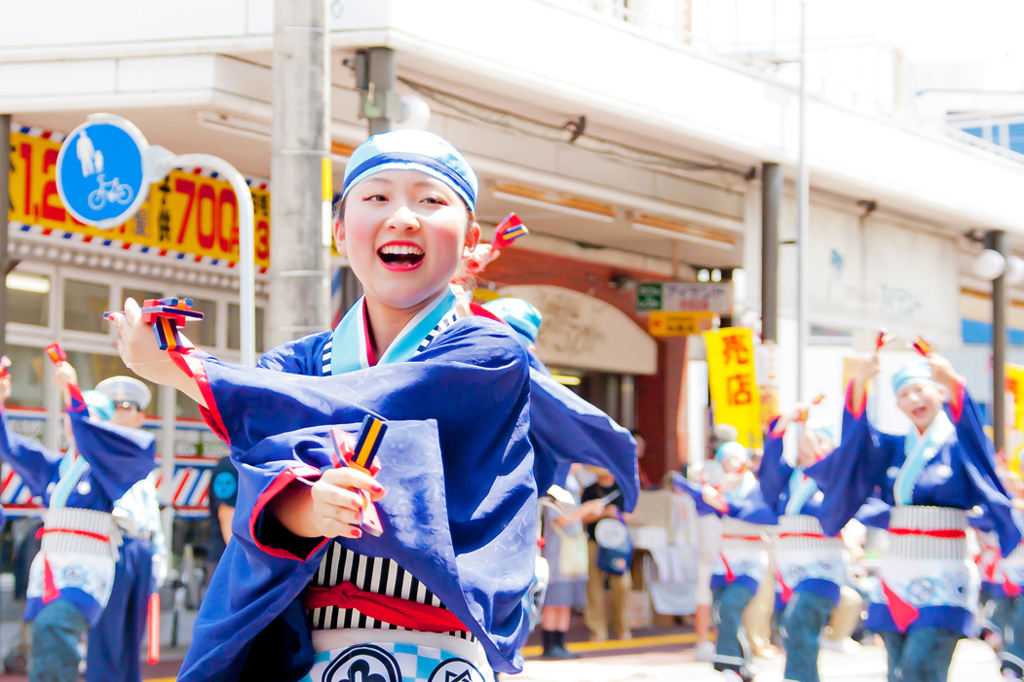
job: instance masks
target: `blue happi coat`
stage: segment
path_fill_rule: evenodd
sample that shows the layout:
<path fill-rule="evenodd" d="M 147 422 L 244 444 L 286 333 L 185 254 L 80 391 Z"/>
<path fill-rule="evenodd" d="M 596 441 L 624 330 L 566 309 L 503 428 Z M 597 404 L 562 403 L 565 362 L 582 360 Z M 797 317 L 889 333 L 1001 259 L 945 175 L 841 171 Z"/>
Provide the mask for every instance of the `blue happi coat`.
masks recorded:
<path fill-rule="evenodd" d="M 46 508 L 74 508 L 111 513 L 115 500 L 119 499 L 137 482 L 145 478 L 155 467 L 155 441 L 152 435 L 140 430 L 122 427 L 90 418 L 85 404 L 75 396 L 67 410 L 76 446 L 65 454 L 50 451 L 36 440 L 12 432 L 9 426 L 6 411 L 0 408 L 0 458 L 7 462 L 22 479 L 34 496 L 41 497 Z M 101 615 L 103 608 L 89 592 L 73 588 L 61 589 L 60 598 L 67 599 L 76 605 L 90 623 L 94 625 Z M 26 604 L 25 619 L 33 619 L 43 606 L 41 598 L 29 596 Z"/>
<path fill-rule="evenodd" d="M 530 435 L 536 457 L 535 472 L 539 491 L 546 491 L 553 483 L 563 487 L 571 464 L 576 462 L 605 468 L 612 473 L 622 492 L 622 508 L 630 512 L 635 506 L 639 492 L 637 446 L 629 431 L 620 426 L 606 414 L 581 398 L 551 377 L 550 373 L 532 350 L 529 355 L 531 384 Z"/>
<path fill-rule="evenodd" d="M 766 502 L 778 516 L 809 516 L 821 520 L 824 495 L 814 480 L 805 476 L 803 468 L 791 466 L 784 457 L 784 434 L 775 434 L 777 419 L 772 421 L 765 434 L 763 455 L 758 474 L 762 494 Z M 841 585 L 845 582 L 844 568 L 841 563 L 837 563 L 834 556 L 823 556 L 820 561 L 802 566 L 802 576 L 796 584 L 787 586 L 794 592 L 809 591 L 838 603 Z M 777 595 L 777 608 L 789 599 L 781 594 L 782 580 L 777 580 L 779 591 Z M 784 579 L 791 580 L 787 574 Z"/>
<path fill-rule="evenodd" d="M 952 428 L 948 437 L 935 450 L 931 457 L 908 462 L 906 436 L 880 433 L 868 419 L 864 405 L 851 405 L 852 389 L 848 388 L 841 445 L 827 458 L 806 470 L 807 475 L 815 479 L 825 494 L 819 518 L 826 533 L 836 533 L 870 501 L 878 513 L 874 517 L 884 521 L 887 509 L 905 505 L 969 510 L 978 505 L 987 505 L 1004 556 L 1010 553 L 1021 541 L 1021 530 L 1011 503 L 995 471 L 993 446 L 983 430 L 981 413 L 964 386 L 960 385 L 944 409 Z M 925 602 L 908 627 L 934 626 L 969 633 L 973 616 L 970 608 Z M 875 629 L 902 632 L 909 625 L 896 619 L 890 608 L 873 598 L 869 610 L 869 625 Z"/>
<path fill-rule="evenodd" d="M 533 578 L 536 549 L 536 490 L 533 455 L 528 436 L 530 384 L 528 352 L 507 326 L 493 320 L 472 317 L 439 323 L 413 354 L 399 362 L 373 364 L 338 349 L 366 348 L 344 321 L 333 334 L 314 335 L 279 347 L 264 355 L 257 370 L 229 365 L 195 352 L 189 365 L 206 397 L 208 422 L 229 444 L 240 477 L 233 528 L 235 541 L 229 544 L 201 608 L 179 681 L 244 679 L 258 670 L 261 679 L 298 680 L 313 665 L 309 629 L 300 596 L 320 564 L 329 539 L 306 540 L 289 535 L 263 507 L 275 494 L 297 478 L 313 479 L 330 463 L 328 427 L 342 424 L 354 432 L 367 413 L 389 422 L 377 456 L 382 469 L 376 477 L 389 493 L 377 504 L 385 533 L 380 537 L 336 540 L 358 554 L 392 559 L 419 579 L 481 641 L 493 669 L 509 672 L 521 669 L 520 647 L 529 631 L 521 600 Z"/>

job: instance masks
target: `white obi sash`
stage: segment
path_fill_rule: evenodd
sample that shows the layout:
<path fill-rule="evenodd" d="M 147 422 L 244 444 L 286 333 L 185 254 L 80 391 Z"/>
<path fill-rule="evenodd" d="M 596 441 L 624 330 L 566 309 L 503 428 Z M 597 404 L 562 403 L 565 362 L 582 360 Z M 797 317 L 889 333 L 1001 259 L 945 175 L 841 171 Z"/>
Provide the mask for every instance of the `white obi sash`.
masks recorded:
<path fill-rule="evenodd" d="M 378 682 L 431 681 L 490 682 L 495 679 L 482 646 L 477 640 L 460 640 L 445 634 L 408 631 L 367 629 L 313 631 L 313 644 L 316 651 L 313 668 L 301 682 L 341 682 L 350 681 Z"/>
<path fill-rule="evenodd" d="M 917 619 L 920 609 L 931 607 L 956 607 L 972 612 L 976 611 L 980 584 L 978 569 L 968 558 L 966 539 L 967 511 L 949 508 L 918 506 L 897 506 L 892 509 L 889 526 L 889 547 L 883 556 L 879 574 L 879 584 L 871 596 L 871 601 L 886 605 L 897 626 L 902 632 Z"/>
<path fill-rule="evenodd" d="M 730 584 L 740 577 L 748 577 L 758 584 L 763 580 L 768 563 L 767 549 L 765 533 L 768 527 L 743 521 L 730 517 L 723 518 L 720 550 L 715 560 L 714 573 L 725 576 L 726 583 Z"/>
<path fill-rule="evenodd" d="M 118 548 L 123 541 L 111 513 L 92 510 L 66 507 L 46 510 L 44 518 L 41 549 L 34 559 L 30 570 L 27 598 L 41 598 L 44 604 L 54 601 L 64 589 L 78 589 L 96 601 L 101 609 L 107 605 L 112 589 L 116 564 L 119 557 Z"/>
<path fill-rule="evenodd" d="M 778 574 L 783 600 L 788 601 L 790 594 L 802 581 L 816 579 L 828 581 L 841 586 L 846 582 L 846 550 L 840 538 L 826 536 L 817 518 L 806 515 L 784 515 L 779 517 L 778 537 L 779 541 L 776 555 Z"/>

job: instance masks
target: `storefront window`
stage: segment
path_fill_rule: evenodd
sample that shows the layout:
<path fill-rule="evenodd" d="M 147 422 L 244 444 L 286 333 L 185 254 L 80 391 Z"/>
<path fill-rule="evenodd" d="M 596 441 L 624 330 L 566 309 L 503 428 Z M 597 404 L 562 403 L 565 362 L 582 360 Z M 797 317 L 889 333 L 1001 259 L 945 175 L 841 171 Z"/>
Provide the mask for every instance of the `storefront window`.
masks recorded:
<path fill-rule="evenodd" d="M 9 322 L 40 326 L 49 326 L 49 297 L 51 285 L 50 278 L 46 275 L 15 271 L 7 275 Z"/>
<path fill-rule="evenodd" d="M 227 348 L 234 350 L 239 350 L 241 345 L 240 342 L 240 308 L 238 304 L 233 303 L 229 303 L 228 308 L 228 335 Z M 255 327 L 256 325 L 255 339 L 256 351 L 260 353 L 264 352 L 264 308 L 257 307 L 255 310 Z"/>
<path fill-rule="evenodd" d="M 69 279 L 64 281 L 64 304 L 63 329 L 96 333 L 107 333 L 108 323 L 103 318 L 103 313 L 109 309 L 110 287 L 104 284 Z"/>
<path fill-rule="evenodd" d="M 133 298 L 141 307 L 146 300 L 163 298 L 163 293 L 158 291 L 148 291 L 139 289 L 124 287 L 122 289 L 121 300 L 119 303 L 123 304 L 124 300 L 128 298 Z M 119 311 L 122 308 L 118 307 Z"/>
<path fill-rule="evenodd" d="M 101 381 L 110 377 L 120 375 L 129 376 L 140 380 L 147 385 L 152 394 L 152 400 L 144 411 L 148 416 L 156 416 L 158 412 L 158 387 L 154 384 L 137 376 L 126 367 L 118 355 L 108 355 L 68 350 L 67 354 L 68 360 L 76 369 L 80 386 L 84 389 L 92 389 Z"/>
<path fill-rule="evenodd" d="M 8 345 L 7 354 L 12 361 L 12 365 L 9 370 L 12 380 L 12 394 L 7 404 L 12 407 L 29 407 L 40 408 L 44 407 L 44 391 L 45 387 L 44 368 L 44 352 L 42 348 Z"/>
<path fill-rule="evenodd" d="M 217 301 L 193 298 L 193 309 L 204 314 L 204 318 L 197 322 L 191 322 L 186 325 L 185 334 L 187 338 L 195 344 L 203 348 L 210 349 L 215 348 L 217 344 Z"/>

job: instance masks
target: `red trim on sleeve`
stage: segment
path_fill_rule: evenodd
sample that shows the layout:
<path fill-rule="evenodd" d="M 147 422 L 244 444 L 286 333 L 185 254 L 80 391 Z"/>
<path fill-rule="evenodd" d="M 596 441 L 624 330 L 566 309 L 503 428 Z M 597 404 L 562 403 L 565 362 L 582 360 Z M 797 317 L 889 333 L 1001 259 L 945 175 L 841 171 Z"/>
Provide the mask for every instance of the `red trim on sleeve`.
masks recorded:
<path fill-rule="evenodd" d="M 859 419 L 866 409 L 867 396 L 867 392 L 865 389 L 860 405 L 856 406 L 852 405 L 854 380 L 850 380 L 847 386 L 846 391 L 845 406 L 846 410 L 856 418 Z"/>
<path fill-rule="evenodd" d="M 958 422 L 962 416 L 965 403 L 966 381 L 962 376 L 956 376 L 955 383 L 950 399 L 950 406 L 954 422 Z"/>
<path fill-rule="evenodd" d="M 770 422 L 768 431 L 769 437 L 774 438 L 781 438 L 785 435 L 786 429 L 785 427 L 780 431 L 776 431 L 777 425 L 781 420 L 781 416 L 775 416 Z"/>
<path fill-rule="evenodd" d="M 318 479 L 322 473 L 318 470 L 307 465 L 283 470 L 259 496 L 253 509 L 249 522 L 249 530 L 254 543 L 263 551 L 275 557 L 300 561 L 305 561 L 308 557 L 300 557 L 286 550 L 264 545 L 258 540 L 256 526 L 260 515 L 271 500 L 289 485 L 298 479 Z M 321 548 L 330 539 L 324 538 L 310 554 L 311 555 Z"/>
<path fill-rule="evenodd" d="M 68 383 L 68 391 L 71 403 L 67 408 L 70 411 L 80 412 L 86 409 L 86 405 L 83 394 L 80 387 L 74 383 Z"/>
<path fill-rule="evenodd" d="M 194 379 L 206 403 L 206 407 L 200 405 L 200 412 L 204 420 L 213 431 L 219 437 L 227 444 L 231 444 L 228 432 L 217 407 L 215 399 L 207 378 L 204 367 L 201 361 L 188 355 L 192 349 L 187 347 L 181 351 L 167 351 L 173 362 L 188 376 Z"/>
<path fill-rule="evenodd" d="M 401 627 L 423 632 L 441 632 L 468 631 L 467 627 L 452 612 L 440 607 L 420 603 L 392 596 L 363 591 L 350 582 L 344 582 L 334 586 L 309 586 L 304 596 L 304 605 L 307 610 L 332 606 L 347 609 L 355 609 L 368 617 Z"/>

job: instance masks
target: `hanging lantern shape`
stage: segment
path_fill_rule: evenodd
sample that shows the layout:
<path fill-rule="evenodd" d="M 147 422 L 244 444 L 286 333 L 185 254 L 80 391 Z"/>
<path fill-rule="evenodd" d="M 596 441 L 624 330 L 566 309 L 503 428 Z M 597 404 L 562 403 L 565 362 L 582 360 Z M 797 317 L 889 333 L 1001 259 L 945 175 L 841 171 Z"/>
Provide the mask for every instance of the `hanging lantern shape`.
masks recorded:
<path fill-rule="evenodd" d="M 997 251 L 990 249 L 985 249 L 976 257 L 973 268 L 974 274 L 980 278 L 991 281 L 999 277 L 1003 272 L 1006 266 L 1006 262 L 1003 256 Z"/>

